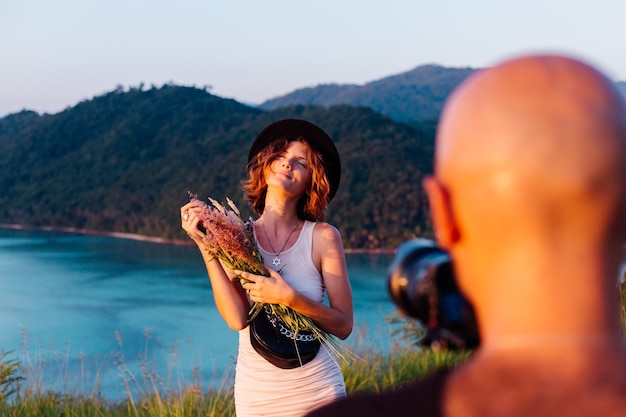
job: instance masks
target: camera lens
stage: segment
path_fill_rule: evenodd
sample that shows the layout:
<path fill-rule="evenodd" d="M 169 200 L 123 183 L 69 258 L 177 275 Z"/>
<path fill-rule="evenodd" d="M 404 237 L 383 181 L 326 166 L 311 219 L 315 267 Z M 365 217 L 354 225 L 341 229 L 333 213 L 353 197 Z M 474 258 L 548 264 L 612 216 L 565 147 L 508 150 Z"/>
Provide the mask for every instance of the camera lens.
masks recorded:
<path fill-rule="evenodd" d="M 436 343 L 443 347 L 471 348 L 478 346 L 478 332 L 472 307 L 459 290 L 456 282 L 453 264 L 449 255 L 432 241 L 424 239 L 414 239 L 399 246 L 395 257 L 389 269 L 388 288 L 393 301 L 403 313 L 418 320 L 426 329 L 425 339 L 430 343 Z"/>
<path fill-rule="evenodd" d="M 430 321 L 430 299 L 435 292 L 436 276 L 441 273 L 440 281 L 448 282 L 452 273 L 449 256 L 431 241 L 424 239 L 416 239 L 404 243 L 399 247 L 393 263 L 391 264 L 388 283 L 391 297 L 394 302 L 402 312 L 425 323 Z"/>

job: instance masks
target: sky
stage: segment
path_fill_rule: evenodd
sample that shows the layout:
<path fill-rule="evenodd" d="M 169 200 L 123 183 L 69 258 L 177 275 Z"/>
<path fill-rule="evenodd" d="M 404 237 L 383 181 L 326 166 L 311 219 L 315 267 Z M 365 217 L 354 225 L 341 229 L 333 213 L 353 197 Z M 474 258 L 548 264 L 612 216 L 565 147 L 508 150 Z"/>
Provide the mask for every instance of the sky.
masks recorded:
<path fill-rule="evenodd" d="M 437 64 L 447 67 L 485 68 L 510 57 L 531 53 L 560 53 L 583 59 L 596 66 L 614 80 L 626 80 L 626 54 L 623 46 L 626 39 L 626 2 L 619 0 L 526 0 L 522 1 L 482 0 L 291 0 L 174 0 L 1 0 L 0 5 L 0 117 L 26 109 L 44 113 L 55 113 L 119 87 L 158 86 L 168 83 L 208 88 L 211 93 L 252 105 L 303 88 L 328 83 L 362 84 L 407 71 L 424 64 Z"/>

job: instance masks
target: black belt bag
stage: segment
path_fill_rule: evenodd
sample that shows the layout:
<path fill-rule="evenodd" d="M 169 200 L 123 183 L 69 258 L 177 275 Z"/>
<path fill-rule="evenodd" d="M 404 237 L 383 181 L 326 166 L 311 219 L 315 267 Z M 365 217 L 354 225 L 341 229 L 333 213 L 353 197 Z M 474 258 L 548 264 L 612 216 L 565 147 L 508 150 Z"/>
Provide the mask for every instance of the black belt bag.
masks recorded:
<path fill-rule="evenodd" d="M 250 324 L 250 338 L 252 346 L 257 353 L 272 364 L 280 368 L 285 369 L 297 368 L 313 360 L 318 353 L 321 343 L 318 337 L 313 332 L 301 330 L 296 333 L 289 329 L 283 322 L 272 310 L 269 306 L 263 306 L 262 310 L 258 312 Z"/>

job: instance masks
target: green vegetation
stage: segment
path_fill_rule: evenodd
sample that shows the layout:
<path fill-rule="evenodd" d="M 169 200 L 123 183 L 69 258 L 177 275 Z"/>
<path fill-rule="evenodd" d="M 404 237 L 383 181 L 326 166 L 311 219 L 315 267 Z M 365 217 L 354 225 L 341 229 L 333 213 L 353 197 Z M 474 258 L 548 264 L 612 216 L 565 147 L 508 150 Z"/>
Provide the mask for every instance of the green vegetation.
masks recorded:
<path fill-rule="evenodd" d="M 201 89 L 166 85 L 160 88 L 124 90 L 120 88 L 54 115 L 40 115 L 24 112 L 0 118 L 0 224 L 19 224 L 30 226 L 70 227 L 95 231 L 133 233 L 169 239 L 188 240 L 180 226 L 179 207 L 188 201 L 187 191 L 196 192 L 201 199 L 210 196 L 222 201 L 229 195 L 248 217 L 239 182 L 244 178 L 248 149 L 256 135 L 269 123 L 282 118 L 300 118 L 312 121 L 326 130 L 335 141 L 342 157 L 342 181 L 339 191 L 329 209 L 327 220 L 339 228 L 347 248 L 393 248 L 405 239 L 430 233 L 426 200 L 420 186 L 423 176 L 431 172 L 435 123 L 431 121 L 415 126 L 397 123 L 369 109 L 344 106 L 326 108 L 311 106 L 294 106 L 267 112 L 212 95 Z"/>
<path fill-rule="evenodd" d="M 389 355 L 367 355 L 363 357 L 364 361 L 356 361 L 348 365 L 343 365 L 343 372 L 346 384 L 346 388 L 349 394 L 364 393 L 379 393 L 396 388 L 431 374 L 439 369 L 456 367 L 469 359 L 471 352 L 437 351 L 426 349 L 402 348 L 398 347 Z"/>
<path fill-rule="evenodd" d="M 427 65 L 360 86 L 323 86 L 298 91 L 255 108 L 209 94 L 205 89 L 167 85 L 145 89 L 143 85 L 125 90 L 121 87 L 53 115 L 23 111 L 0 119 L 0 224 L 16 224 L 35 227 L 68 227 L 100 232 L 124 232 L 169 239 L 189 241 L 181 229 L 178 208 L 187 201 L 187 190 L 203 198 L 210 196 L 223 201 L 228 196 L 249 215 L 239 187 L 245 173 L 247 152 L 254 138 L 269 123 L 287 117 L 307 119 L 321 126 L 335 141 L 342 157 L 342 183 L 325 219 L 341 231 L 345 247 L 351 249 L 394 249 L 401 241 L 418 236 L 433 237 L 426 199 L 421 187 L 422 178 L 431 172 L 436 121 L 442 104 L 451 90 L 474 70 L 470 68 L 445 68 L 434 65 Z M 624 92 L 624 81 L 617 85 Z"/>
<path fill-rule="evenodd" d="M 95 398 L 89 398 L 51 393 L 35 396 L 21 397 L 11 404 L 0 404 L 0 415 L 16 417 L 55 417 L 60 416 L 83 417 L 151 417 L 155 416 L 164 417 L 203 416 L 212 417 L 224 417 L 235 416 L 234 409 L 234 401 L 232 395 L 222 392 L 211 392 L 202 393 L 197 390 L 191 389 L 185 392 L 161 396 L 157 395 L 142 399 L 135 403 L 129 400 L 118 403 L 111 403 Z"/>
<path fill-rule="evenodd" d="M 9 398 L 18 392 L 20 386 L 19 384 L 23 379 L 19 374 L 19 363 L 14 359 L 9 358 L 10 352 L 2 352 L 0 355 L 0 404 L 5 404 Z"/>

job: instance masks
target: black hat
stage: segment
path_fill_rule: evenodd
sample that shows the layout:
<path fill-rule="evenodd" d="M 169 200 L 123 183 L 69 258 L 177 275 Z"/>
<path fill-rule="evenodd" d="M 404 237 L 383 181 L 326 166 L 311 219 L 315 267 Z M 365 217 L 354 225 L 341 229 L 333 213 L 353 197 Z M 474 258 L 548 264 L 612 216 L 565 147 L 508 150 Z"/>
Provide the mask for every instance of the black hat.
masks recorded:
<path fill-rule="evenodd" d="M 322 155 L 326 175 L 330 184 L 329 201 L 334 197 L 339 186 L 341 174 L 341 166 L 338 152 L 334 144 L 330 138 L 321 128 L 307 121 L 296 119 L 285 119 L 276 122 L 268 126 L 257 136 L 252 145 L 249 152 L 248 163 L 265 147 L 275 140 L 284 138 L 288 139 L 293 138 L 300 137 L 304 138 L 311 147 Z"/>

